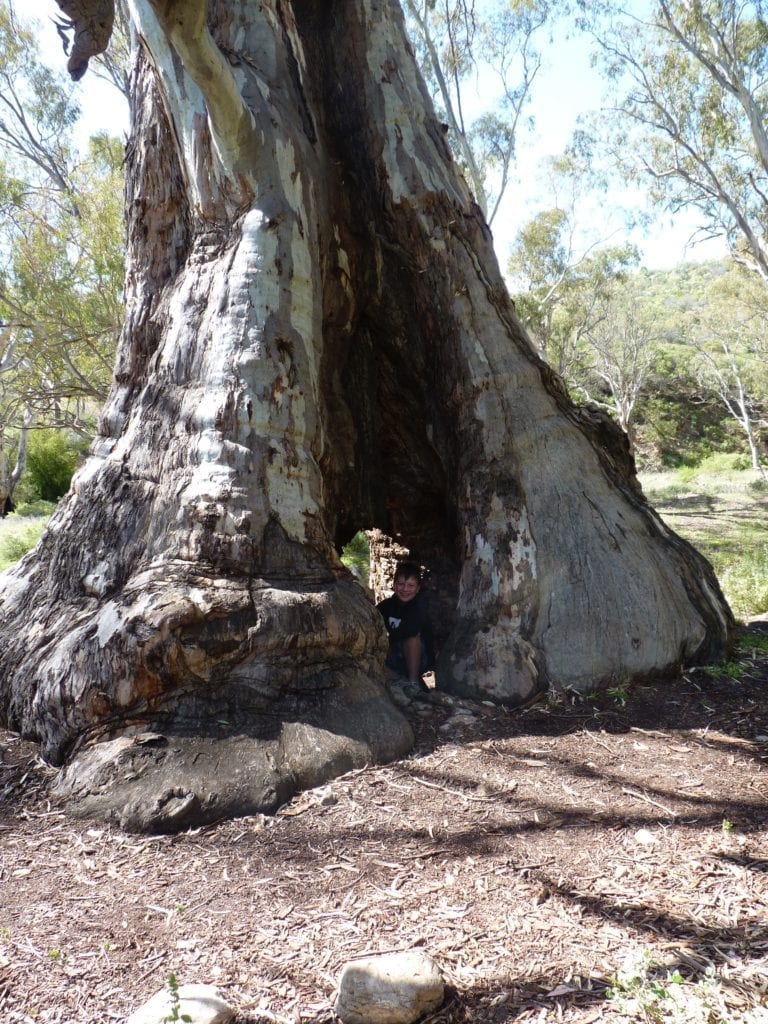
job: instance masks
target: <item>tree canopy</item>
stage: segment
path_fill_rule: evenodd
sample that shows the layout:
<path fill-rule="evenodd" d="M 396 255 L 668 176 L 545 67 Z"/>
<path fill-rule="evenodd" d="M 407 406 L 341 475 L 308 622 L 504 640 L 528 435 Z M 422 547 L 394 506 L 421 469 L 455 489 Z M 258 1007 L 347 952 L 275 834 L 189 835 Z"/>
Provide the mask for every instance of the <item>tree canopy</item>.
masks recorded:
<path fill-rule="evenodd" d="M 637 9 L 603 1 L 581 4 L 600 51 L 602 69 L 614 92 L 612 146 L 619 166 L 649 184 L 653 198 L 675 212 L 688 208 L 696 210 L 702 235 L 726 235 L 733 256 L 768 280 L 768 133 L 765 128 L 768 105 L 768 27 L 764 3 L 722 0 L 656 0 Z"/>
<path fill-rule="evenodd" d="M 511 178 L 521 129 L 528 119 L 535 80 L 542 66 L 542 51 L 551 22 L 567 13 L 567 5 L 556 5 L 544 0 L 442 0 L 402 0 L 410 35 L 439 116 L 444 120 L 448 137 L 475 197 L 489 224 L 493 225 Z M 478 104 L 478 94 L 489 92 L 491 99 Z"/>
<path fill-rule="evenodd" d="M 91 437 L 98 408 L 104 400 L 110 383 L 116 343 L 122 322 L 123 252 L 123 147 L 121 141 L 103 135 L 92 139 L 85 153 L 78 151 L 73 134 L 80 112 L 69 81 L 42 61 L 36 33 L 6 1 L 0 7 L 0 134 L 5 144 L 0 166 L 0 321 L 3 330 L 0 357 L 0 441 L 8 467 L 8 447 L 18 450 L 22 432 L 32 426 L 63 425 Z M 6 476 L 0 484 L 7 493 L 11 481 Z"/>

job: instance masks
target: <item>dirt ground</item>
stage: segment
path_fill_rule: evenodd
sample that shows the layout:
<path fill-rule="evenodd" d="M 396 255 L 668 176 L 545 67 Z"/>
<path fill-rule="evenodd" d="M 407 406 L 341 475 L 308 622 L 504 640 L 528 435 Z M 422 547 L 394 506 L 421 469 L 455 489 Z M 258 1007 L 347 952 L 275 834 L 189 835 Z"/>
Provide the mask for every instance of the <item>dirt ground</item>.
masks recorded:
<path fill-rule="evenodd" d="M 181 982 L 214 982 L 237 1011 L 237 1024 L 331 1022 L 334 985 L 344 962 L 370 952 L 422 947 L 435 957 L 449 985 L 445 1005 L 427 1019 L 433 1024 L 617 1020 L 633 1006 L 605 993 L 612 977 L 643 950 L 660 966 L 648 969 L 647 991 L 665 993 L 663 978 L 676 969 L 687 991 L 707 985 L 716 993 L 707 1018 L 684 1012 L 678 1019 L 768 1022 L 768 656 L 746 646 L 739 680 L 698 670 L 669 683 L 570 704 L 545 703 L 510 713 L 468 702 L 415 701 L 407 711 L 418 733 L 417 749 L 409 760 L 355 772 L 295 799 L 275 816 L 241 819 L 172 837 L 135 836 L 67 818 L 47 797 L 52 771 L 40 762 L 33 747 L 5 733 L 5 762 L 0 767 L 0 1021 L 91 1024 L 123 1020 L 175 974 Z M 754 624 L 747 637 L 768 637 L 768 623 Z"/>

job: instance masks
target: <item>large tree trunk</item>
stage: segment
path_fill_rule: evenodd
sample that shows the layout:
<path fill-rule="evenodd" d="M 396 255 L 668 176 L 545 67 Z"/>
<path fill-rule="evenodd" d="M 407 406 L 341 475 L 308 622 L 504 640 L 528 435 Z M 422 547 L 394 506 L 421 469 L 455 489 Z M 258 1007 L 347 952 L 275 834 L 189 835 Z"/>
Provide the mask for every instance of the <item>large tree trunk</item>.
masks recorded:
<path fill-rule="evenodd" d="M 112 391 L 94 450 L 36 552 L 2 580 L 0 678 L 6 722 L 41 742 L 53 763 L 70 762 L 62 783 L 85 813 L 110 813 L 128 827 L 162 829 L 273 806 L 293 790 L 362 762 L 401 755 L 412 738 L 381 685 L 385 639 L 379 615 L 339 561 L 337 549 L 360 528 L 379 528 L 432 568 L 448 607 L 437 675 L 442 688 L 516 703 L 549 684 L 580 689 L 674 670 L 684 662 L 716 657 L 733 622 L 708 564 L 662 525 L 637 490 L 621 434 L 575 409 L 526 339 L 515 317 L 494 258 L 489 232 L 454 165 L 405 39 L 399 5 L 379 0 L 212 0 L 206 19 L 204 0 L 131 0 L 142 48 L 133 83 L 135 129 L 129 149 L 127 318 Z"/>

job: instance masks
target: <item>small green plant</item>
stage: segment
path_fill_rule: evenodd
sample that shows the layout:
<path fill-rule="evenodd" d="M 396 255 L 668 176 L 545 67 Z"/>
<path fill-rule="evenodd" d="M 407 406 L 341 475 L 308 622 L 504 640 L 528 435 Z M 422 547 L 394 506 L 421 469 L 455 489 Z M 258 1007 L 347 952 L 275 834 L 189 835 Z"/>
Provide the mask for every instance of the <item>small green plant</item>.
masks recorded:
<path fill-rule="evenodd" d="M 725 1009 L 714 972 L 711 967 L 698 982 L 687 982 L 677 970 L 666 970 L 658 964 L 647 949 L 638 956 L 630 957 L 613 979 L 605 995 L 623 1016 L 652 1024 L 709 1024 L 714 1020 L 726 1020 Z"/>
<path fill-rule="evenodd" d="M 608 697 L 622 706 L 626 705 L 629 695 L 629 690 L 627 684 L 624 682 L 620 682 L 610 689 L 606 691 Z"/>
<path fill-rule="evenodd" d="M 47 951 L 48 958 L 52 963 L 61 962 L 63 963 L 66 958 L 64 953 L 60 949 L 56 948 L 52 948 Z"/>
<path fill-rule="evenodd" d="M 690 466 L 681 466 L 676 472 L 676 477 L 680 485 L 689 484 L 697 474 L 697 470 L 696 467 Z"/>
<path fill-rule="evenodd" d="M 170 1000 L 170 1010 L 168 1014 L 162 1018 L 163 1024 L 176 1024 L 176 1022 L 192 1022 L 192 1017 L 188 1014 L 181 1014 L 180 1009 L 181 1005 L 178 980 L 175 974 L 171 972 L 168 977 L 168 985 Z"/>
<path fill-rule="evenodd" d="M 744 673 L 744 666 L 738 662 L 727 662 L 725 663 L 712 666 L 707 670 L 713 674 L 728 677 L 735 681 L 737 681 L 743 677 Z"/>
<path fill-rule="evenodd" d="M 552 687 L 547 691 L 545 707 L 546 711 L 551 712 L 561 707 L 563 702 L 562 694 Z M 570 695 L 574 701 L 584 699 L 578 694 L 574 692 Z"/>
<path fill-rule="evenodd" d="M 11 940 L 11 931 L 6 927 L 0 927 L 0 939 L 1 939 L 7 942 Z"/>
<path fill-rule="evenodd" d="M 575 701 L 584 703 L 593 704 L 599 703 L 607 698 L 620 705 L 625 706 L 629 697 L 629 689 L 627 683 L 621 682 L 606 690 L 592 690 L 585 693 L 579 693 L 574 691 L 573 696 Z"/>
<path fill-rule="evenodd" d="M 723 819 L 722 824 L 722 832 L 724 836 L 728 837 L 732 835 L 734 829 L 734 825 L 731 821 L 727 819 Z"/>
<path fill-rule="evenodd" d="M 753 656 L 758 653 L 763 654 L 768 654 L 768 636 L 752 633 L 748 635 L 740 637 L 736 642 L 736 650 L 748 656 Z"/>

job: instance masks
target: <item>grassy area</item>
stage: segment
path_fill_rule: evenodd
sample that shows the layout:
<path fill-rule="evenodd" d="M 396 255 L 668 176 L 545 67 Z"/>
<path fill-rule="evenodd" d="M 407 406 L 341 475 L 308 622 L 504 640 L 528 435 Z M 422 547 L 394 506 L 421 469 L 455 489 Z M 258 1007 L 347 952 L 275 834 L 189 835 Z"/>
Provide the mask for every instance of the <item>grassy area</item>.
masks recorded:
<path fill-rule="evenodd" d="M 729 469 L 707 464 L 713 460 L 706 460 L 699 469 L 686 468 L 662 473 L 640 475 L 643 488 L 649 500 L 673 529 L 697 547 L 712 563 L 727 599 L 737 617 L 744 618 L 768 612 L 768 489 L 755 471 Z"/>
<path fill-rule="evenodd" d="M 18 514 L 13 514 L 4 521 L 2 532 L 0 536 L 0 573 L 8 568 L 20 559 L 37 544 L 47 524 L 49 515 L 39 516 L 31 520 L 19 517 Z"/>

